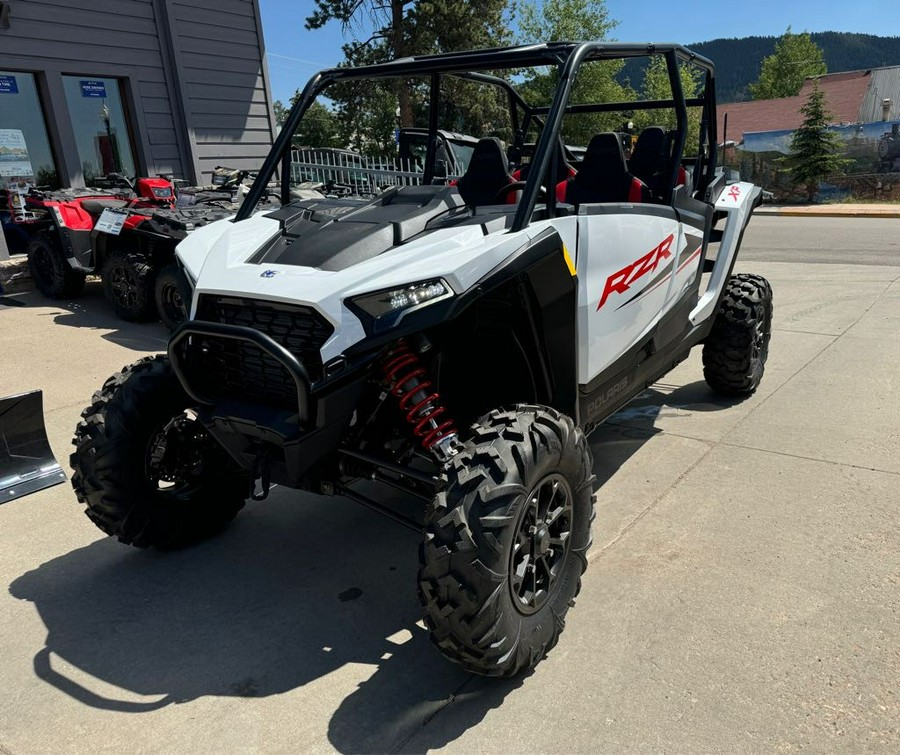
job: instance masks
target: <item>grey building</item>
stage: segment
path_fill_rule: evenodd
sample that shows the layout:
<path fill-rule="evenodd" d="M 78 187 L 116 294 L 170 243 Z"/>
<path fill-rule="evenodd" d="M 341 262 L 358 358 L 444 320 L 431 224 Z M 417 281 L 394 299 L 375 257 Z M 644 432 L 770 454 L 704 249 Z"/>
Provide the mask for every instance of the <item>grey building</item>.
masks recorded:
<path fill-rule="evenodd" d="M 34 183 L 81 187 L 93 177 L 115 171 L 130 175 L 173 174 L 194 183 L 207 183 L 215 165 L 258 169 L 272 142 L 275 125 L 265 60 L 258 0 L 52 0 L 0 0 L 0 183 L 32 174 Z"/>

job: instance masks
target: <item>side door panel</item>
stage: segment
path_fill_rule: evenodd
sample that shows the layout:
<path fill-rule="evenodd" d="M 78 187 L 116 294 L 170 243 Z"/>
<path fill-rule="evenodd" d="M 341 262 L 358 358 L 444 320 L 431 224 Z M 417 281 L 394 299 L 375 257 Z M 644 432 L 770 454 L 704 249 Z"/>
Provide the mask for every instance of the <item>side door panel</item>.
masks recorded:
<path fill-rule="evenodd" d="M 687 241 L 676 215 L 670 208 L 655 206 L 644 211 L 635 207 L 619 209 L 606 207 L 598 214 L 583 214 L 578 216 L 578 251 L 576 264 L 578 278 L 579 384 L 586 385 L 611 365 L 657 323 L 671 300 L 677 295 L 674 272 L 683 264 L 682 254 L 687 248 Z M 686 274 L 691 266 L 686 264 L 680 273 Z M 686 279 L 679 273 L 679 282 Z"/>

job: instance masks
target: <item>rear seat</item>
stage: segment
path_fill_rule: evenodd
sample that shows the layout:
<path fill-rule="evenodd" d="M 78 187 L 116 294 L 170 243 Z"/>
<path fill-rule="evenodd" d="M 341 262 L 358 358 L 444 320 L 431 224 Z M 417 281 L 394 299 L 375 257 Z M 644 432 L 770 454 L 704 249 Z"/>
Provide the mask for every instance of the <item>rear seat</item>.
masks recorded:
<path fill-rule="evenodd" d="M 624 202 L 641 203 L 651 201 L 651 194 L 646 184 L 631 173 L 627 167 L 620 137 L 611 131 L 593 136 L 577 175 L 556 185 L 556 197 L 558 201 L 576 205 L 587 203 Z"/>
<path fill-rule="evenodd" d="M 650 126 L 641 131 L 628 164 L 631 172 L 648 186 L 652 195 L 652 201 L 658 203 L 664 201 L 666 185 L 670 177 L 672 144 L 672 133 L 660 126 Z M 680 165 L 676 185 L 687 185 L 687 172 Z"/>

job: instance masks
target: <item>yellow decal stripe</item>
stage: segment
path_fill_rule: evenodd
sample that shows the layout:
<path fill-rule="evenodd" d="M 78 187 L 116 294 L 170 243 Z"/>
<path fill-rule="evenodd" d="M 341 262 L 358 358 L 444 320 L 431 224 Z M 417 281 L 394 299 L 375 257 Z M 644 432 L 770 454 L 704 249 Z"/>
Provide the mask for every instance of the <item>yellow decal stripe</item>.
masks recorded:
<path fill-rule="evenodd" d="M 576 275 L 576 270 L 575 265 L 572 260 L 565 245 L 563 244 L 562 248 L 564 259 L 566 263 L 571 275 L 574 276 Z"/>

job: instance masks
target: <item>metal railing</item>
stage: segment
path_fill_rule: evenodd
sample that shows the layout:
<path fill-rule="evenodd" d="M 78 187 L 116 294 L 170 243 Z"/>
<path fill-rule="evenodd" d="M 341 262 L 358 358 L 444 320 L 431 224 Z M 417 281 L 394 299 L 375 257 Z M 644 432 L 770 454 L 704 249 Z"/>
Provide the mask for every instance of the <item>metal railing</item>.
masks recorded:
<path fill-rule="evenodd" d="M 306 183 L 324 184 L 327 190 L 350 195 L 373 196 L 392 186 L 412 186 L 422 184 L 422 166 L 411 160 L 392 159 L 380 157 L 373 157 L 335 150 L 313 149 L 292 149 L 291 154 L 291 182 L 295 185 Z"/>

